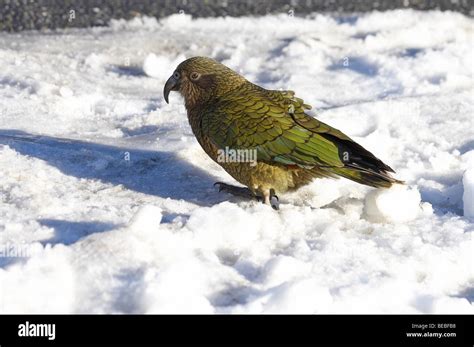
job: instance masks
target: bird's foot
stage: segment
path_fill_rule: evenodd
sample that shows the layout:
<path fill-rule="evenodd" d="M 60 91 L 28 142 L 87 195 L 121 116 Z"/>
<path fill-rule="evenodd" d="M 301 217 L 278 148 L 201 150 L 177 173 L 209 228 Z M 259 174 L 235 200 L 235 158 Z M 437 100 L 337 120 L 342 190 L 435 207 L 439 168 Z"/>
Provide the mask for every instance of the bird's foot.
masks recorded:
<path fill-rule="evenodd" d="M 218 190 L 219 192 L 223 191 L 231 194 L 238 197 L 241 197 L 249 199 L 255 199 L 256 197 L 252 192 L 251 190 L 245 187 L 241 187 L 235 186 L 221 182 L 217 182 L 213 184 L 215 185 L 213 186 L 218 186 Z"/>
<path fill-rule="evenodd" d="M 258 201 L 271 206 L 274 210 L 279 210 L 279 197 L 275 194 L 275 190 L 271 189 L 262 195 L 264 196 L 254 194 L 249 188 L 235 186 L 221 182 L 217 182 L 213 185 L 218 187 L 218 191 L 221 192 L 223 191 L 238 197 L 249 199 L 255 199 Z"/>
<path fill-rule="evenodd" d="M 264 193 L 264 196 L 263 203 L 271 206 L 273 209 L 278 210 L 279 210 L 279 199 L 277 195 L 276 196 L 275 191 L 273 188 Z"/>

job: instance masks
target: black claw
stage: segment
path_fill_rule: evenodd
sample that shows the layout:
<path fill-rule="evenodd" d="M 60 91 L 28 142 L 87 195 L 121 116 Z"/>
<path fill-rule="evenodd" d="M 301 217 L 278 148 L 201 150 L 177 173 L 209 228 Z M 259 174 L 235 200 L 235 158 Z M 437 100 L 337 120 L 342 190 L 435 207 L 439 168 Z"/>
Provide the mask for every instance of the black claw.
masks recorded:
<path fill-rule="evenodd" d="M 224 189 L 223 187 L 223 183 L 221 182 L 215 182 L 213 185 L 214 188 L 216 185 L 220 186 L 218 188 L 218 192 L 220 192 Z"/>
<path fill-rule="evenodd" d="M 279 210 L 279 199 L 277 195 L 276 196 L 275 191 L 272 187 L 272 189 L 270 189 L 270 201 L 271 207 L 275 210 Z M 278 203 L 273 204 L 272 201 L 273 198 L 275 198 L 277 202 Z"/>
<path fill-rule="evenodd" d="M 247 188 L 243 187 L 232 186 L 232 185 L 221 182 L 215 182 L 213 186 L 215 187 L 216 185 L 219 187 L 218 192 L 224 191 L 225 192 L 238 197 L 245 198 L 251 198 L 256 196 Z"/>
<path fill-rule="evenodd" d="M 270 189 L 270 198 L 274 197 L 278 200 L 276 201 L 279 201 L 279 199 L 277 195 L 276 196 L 275 191 L 272 187 L 272 189 Z"/>

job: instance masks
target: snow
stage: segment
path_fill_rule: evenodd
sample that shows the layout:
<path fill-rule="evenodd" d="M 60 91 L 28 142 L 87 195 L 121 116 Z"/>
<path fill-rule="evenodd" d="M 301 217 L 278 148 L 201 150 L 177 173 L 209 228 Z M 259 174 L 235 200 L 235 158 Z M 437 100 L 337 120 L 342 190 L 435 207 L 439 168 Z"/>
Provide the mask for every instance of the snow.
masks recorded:
<path fill-rule="evenodd" d="M 193 19 L 186 15 L 173 15 L 160 21 L 150 18 L 111 21 L 109 27 L 0 35 L 0 313 L 473 313 L 474 281 L 472 252 L 474 163 L 472 19 L 452 12 L 399 10 L 381 13 L 375 12 L 348 18 L 316 14 L 304 18 L 281 15 L 258 17 Z M 258 84 L 273 89 L 290 88 L 311 105 L 319 118 L 345 132 L 394 168 L 407 185 L 381 191 L 344 180 L 321 179 L 295 192 L 280 197 L 280 210 L 217 192 L 212 183 L 234 181 L 202 152 L 189 127 L 181 98 L 172 92 L 169 106 L 162 98 L 163 84 L 181 60 L 195 55 L 213 56 Z"/>
<path fill-rule="evenodd" d="M 466 170 L 463 176 L 463 185 L 464 189 L 463 198 L 463 204 L 464 216 L 474 218 L 474 168 L 469 168 L 471 169 Z"/>
<path fill-rule="evenodd" d="M 405 222 L 413 220 L 419 215 L 421 199 L 420 193 L 415 189 L 408 189 L 404 186 L 397 185 L 385 190 L 374 190 L 367 194 L 365 201 L 366 214 L 369 220 L 377 222 L 390 222 L 394 223 L 399 222 Z M 429 213 L 431 211 L 429 203 L 426 203 Z"/>
<path fill-rule="evenodd" d="M 470 150 L 472 151 L 467 152 L 463 157 L 466 169 L 463 175 L 463 215 L 469 218 L 474 219 L 474 151 Z"/>

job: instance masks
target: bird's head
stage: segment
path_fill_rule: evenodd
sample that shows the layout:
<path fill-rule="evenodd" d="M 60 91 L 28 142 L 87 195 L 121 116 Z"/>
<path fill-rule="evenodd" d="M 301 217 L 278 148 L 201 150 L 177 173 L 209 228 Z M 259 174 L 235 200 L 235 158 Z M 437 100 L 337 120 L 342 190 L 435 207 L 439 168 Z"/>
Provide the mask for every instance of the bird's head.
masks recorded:
<path fill-rule="evenodd" d="M 245 78 L 241 76 L 226 66 L 210 58 L 204 57 L 194 57 L 181 62 L 166 83 L 163 92 L 165 101 L 168 103 L 170 91 L 177 91 L 184 97 L 186 106 L 188 108 L 201 105 L 218 97 L 246 82 Z"/>

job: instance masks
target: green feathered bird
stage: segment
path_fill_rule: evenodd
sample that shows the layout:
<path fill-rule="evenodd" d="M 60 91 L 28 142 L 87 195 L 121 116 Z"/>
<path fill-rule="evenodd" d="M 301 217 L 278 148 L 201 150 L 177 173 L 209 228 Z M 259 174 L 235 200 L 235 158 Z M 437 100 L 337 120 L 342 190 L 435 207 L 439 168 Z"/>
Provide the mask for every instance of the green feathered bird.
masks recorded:
<path fill-rule="evenodd" d="M 205 57 L 193 57 L 182 62 L 167 81 L 164 87 L 164 97 L 167 103 L 170 91 L 179 91 L 184 98 L 189 121 L 193 132 L 204 151 L 236 180 L 249 188 L 241 188 L 218 182 L 220 189 L 238 195 L 252 196 L 262 198 L 263 202 L 274 206 L 272 198 L 277 194 L 296 189 L 311 182 L 314 178 L 341 176 L 364 185 L 387 188 L 396 183 L 403 183 L 390 176 L 389 172 L 395 171 L 342 132 L 306 114 L 311 107 L 295 96 L 293 91 L 267 90 L 248 81 L 242 76 L 215 60 Z M 257 162 L 249 161 L 253 152 Z"/>

